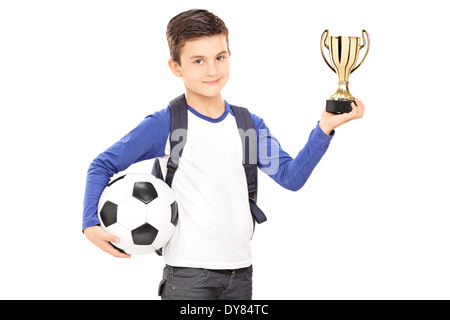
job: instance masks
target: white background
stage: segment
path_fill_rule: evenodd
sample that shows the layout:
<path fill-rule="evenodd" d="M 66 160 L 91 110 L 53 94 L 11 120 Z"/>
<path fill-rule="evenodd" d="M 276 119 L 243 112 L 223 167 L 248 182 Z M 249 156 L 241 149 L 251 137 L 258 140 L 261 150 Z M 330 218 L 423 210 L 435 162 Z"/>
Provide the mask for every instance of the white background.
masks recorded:
<path fill-rule="evenodd" d="M 81 219 L 86 173 L 91 160 L 137 125 L 145 116 L 165 107 L 170 99 L 184 92 L 182 82 L 171 74 L 166 63 L 169 56 L 165 36 L 166 23 L 179 12 L 193 8 L 206 8 L 220 16 L 229 27 L 232 75 L 222 95 L 230 103 L 245 106 L 264 119 L 284 148 L 293 156 L 301 149 L 319 118 L 327 99 L 337 87 L 337 77 L 325 64 L 319 51 L 320 35 L 327 28 L 331 35 L 360 35 L 363 28 L 370 34 L 371 46 L 366 62 L 350 77 L 350 91 L 365 103 L 367 110 L 364 118 L 339 128 L 326 154 L 303 189 L 295 193 L 283 189 L 261 173 L 259 203 L 268 216 L 268 222 L 257 227 L 254 239 L 254 299 L 450 299 L 450 212 L 448 203 L 450 154 L 447 143 L 449 115 L 449 43 L 447 36 L 450 25 L 444 1 L 319 1 L 304 3 L 297 1 L 161 1 L 79 1 L 0 1 L 0 131 L 1 136 L 0 267 L 0 299 L 157 299 L 157 286 L 162 276 L 163 260 L 155 255 L 134 257 L 130 260 L 115 259 L 97 249 L 81 234 Z M 131 168 L 135 171 L 151 170 L 151 161 Z"/>

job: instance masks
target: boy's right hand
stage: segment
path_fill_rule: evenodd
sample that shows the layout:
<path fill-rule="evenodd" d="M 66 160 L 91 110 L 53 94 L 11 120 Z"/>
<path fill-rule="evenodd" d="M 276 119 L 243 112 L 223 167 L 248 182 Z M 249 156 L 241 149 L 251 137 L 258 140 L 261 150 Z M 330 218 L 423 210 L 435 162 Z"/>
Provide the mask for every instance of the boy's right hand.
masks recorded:
<path fill-rule="evenodd" d="M 88 239 L 90 241 L 102 250 L 110 254 L 115 257 L 124 258 L 130 258 L 131 256 L 127 254 L 122 253 L 113 247 L 109 242 L 113 242 L 117 243 L 121 240 L 119 238 L 107 232 L 99 226 L 92 226 L 85 229 L 84 233 Z"/>

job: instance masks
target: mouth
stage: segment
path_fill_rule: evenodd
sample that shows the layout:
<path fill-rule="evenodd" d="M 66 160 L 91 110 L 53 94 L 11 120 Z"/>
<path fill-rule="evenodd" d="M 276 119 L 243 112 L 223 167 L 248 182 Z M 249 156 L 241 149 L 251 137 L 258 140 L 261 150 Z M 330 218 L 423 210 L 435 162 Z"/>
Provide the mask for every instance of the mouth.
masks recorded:
<path fill-rule="evenodd" d="M 204 84 L 210 85 L 214 85 L 218 83 L 221 79 L 220 77 L 219 79 L 212 81 L 203 81 Z"/>

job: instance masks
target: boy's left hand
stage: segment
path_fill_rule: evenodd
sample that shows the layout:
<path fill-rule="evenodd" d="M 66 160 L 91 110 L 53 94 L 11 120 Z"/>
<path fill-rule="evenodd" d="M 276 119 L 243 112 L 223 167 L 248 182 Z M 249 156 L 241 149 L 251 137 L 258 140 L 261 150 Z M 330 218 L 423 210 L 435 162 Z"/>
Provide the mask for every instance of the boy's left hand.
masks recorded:
<path fill-rule="evenodd" d="M 348 113 L 344 113 L 336 115 L 325 111 L 323 112 L 320 120 L 319 125 L 323 132 L 329 135 L 333 130 L 341 125 L 346 123 L 352 120 L 362 118 L 365 111 L 365 107 L 362 101 L 358 99 L 351 103 L 352 108 L 352 112 Z"/>

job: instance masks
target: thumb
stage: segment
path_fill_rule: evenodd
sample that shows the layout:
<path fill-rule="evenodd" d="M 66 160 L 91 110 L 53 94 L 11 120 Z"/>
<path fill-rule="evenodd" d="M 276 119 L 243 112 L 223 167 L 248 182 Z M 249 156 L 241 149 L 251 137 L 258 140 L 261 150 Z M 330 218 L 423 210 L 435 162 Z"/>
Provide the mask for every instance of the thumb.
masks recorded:
<path fill-rule="evenodd" d="M 102 229 L 104 232 L 104 233 L 103 237 L 105 241 L 113 242 L 116 243 L 120 242 L 120 241 L 119 237 L 115 236 L 116 235 L 111 234 L 106 231 Z"/>

